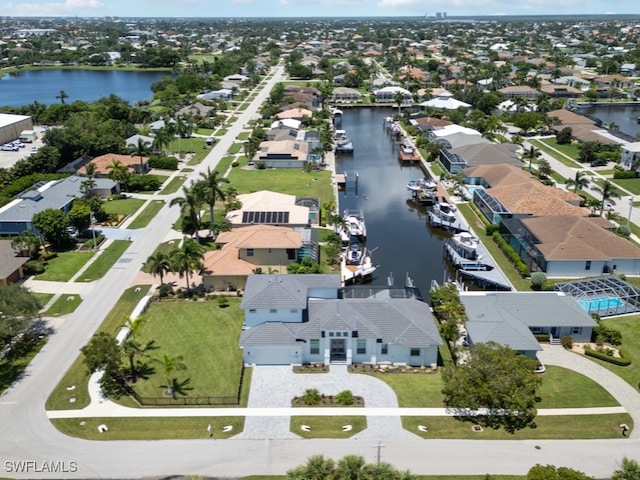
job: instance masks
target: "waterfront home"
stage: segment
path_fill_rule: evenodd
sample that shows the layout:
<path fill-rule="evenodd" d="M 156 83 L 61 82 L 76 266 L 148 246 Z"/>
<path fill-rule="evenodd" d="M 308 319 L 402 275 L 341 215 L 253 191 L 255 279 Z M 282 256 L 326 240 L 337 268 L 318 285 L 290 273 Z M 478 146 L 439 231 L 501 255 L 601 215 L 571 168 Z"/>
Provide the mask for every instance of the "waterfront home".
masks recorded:
<path fill-rule="evenodd" d="M 629 170 L 633 169 L 637 170 L 640 163 L 640 142 L 629 142 L 621 146 L 621 166 Z"/>
<path fill-rule="evenodd" d="M 344 87 L 335 87 L 332 93 L 332 100 L 336 102 L 362 102 L 362 97 L 361 93 L 357 90 L 352 88 Z"/>
<path fill-rule="evenodd" d="M 305 108 L 291 108 L 293 109 L 288 109 L 279 113 L 275 115 L 278 119 L 282 120 L 287 119 L 293 119 L 302 121 L 305 117 L 311 119 L 314 113 L 310 110 Z"/>
<path fill-rule="evenodd" d="M 218 290 L 237 290 L 245 288 L 246 282 L 248 276 L 259 271 L 266 273 L 274 272 L 286 273 L 286 267 L 289 263 L 298 262 L 307 257 L 318 262 L 319 248 L 316 231 L 310 228 L 277 226 L 271 225 L 251 225 L 234 228 L 230 231 L 219 233 L 216 239 L 217 250 L 207 252 L 204 257 L 202 275 L 204 286 Z"/>
<path fill-rule="evenodd" d="M 513 99 L 517 97 L 520 97 L 528 99 L 535 99 L 541 94 L 538 90 L 526 85 L 513 85 L 515 86 L 510 86 L 499 89 L 498 92 L 503 95 L 504 99 Z"/>
<path fill-rule="evenodd" d="M 451 174 L 455 174 L 467 168 L 484 165 L 508 164 L 518 168 L 520 168 L 522 164 L 518 154 L 519 146 L 514 144 L 505 144 L 481 143 L 454 148 L 450 150 L 442 150 L 440 154 L 440 159 L 444 166 Z"/>
<path fill-rule="evenodd" d="M 492 342 L 507 346 L 516 351 L 532 358 L 542 349 L 535 335 L 548 335 L 550 340 L 570 335 L 575 342 L 590 342 L 592 329 L 598 325 L 574 298 L 561 292 L 461 292 L 460 301 L 465 309 L 468 344 Z"/>
<path fill-rule="evenodd" d="M 294 227 L 303 227 L 319 223 L 319 199 L 312 197 L 301 197 L 265 190 L 252 193 L 238 195 L 237 200 L 243 205 L 240 209 L 228 212 L 224 219 L 234 227 L 261 224 L 267 224 Z"/>
<path fill-rule="evenodd" d="M 390 290 L 365 287 L 340 288 L 340 277 L 336 275 L 252 275 L 248 278 L 241 305 L 245 312 L 245 328 L 240 338 L 245 364 L 261 364 L 348 363 L 395 364 L 417 366 L 436 366 L 438 357 L 438 347 L 442 342 L 434 319 L 427 304 L 409 295 L 391 294 Z"/>
<path fill-rule="evenodd" d="M 469 145 L 474 145 L 491 142 L 487 139 L 482 137 L 482 134 L 478 131 L 471 128 L 465 127 L 456 124 L 446 125 L 446 126 L 428 131 L 428 135 L 431 142 L 442 144 L 443 148 L 449 149 Z"/>
<path fill-rule="evenodd" d="M 93 158 L 89 163 L 95 165 L 95 174 L 99 176 L 108 176 L 111 171 L 109 167 L 118 162 L 126 166 L 132 173 L 143 174 L 149 172 L 148 157 L 134 155 L 136 156 L 110 153 Z M 80 175 L 86 175 L 86 165 L 77 170 Z"/>
<path fill-rule="evenodd" d="M 374 90 L 373 93 L 375 97 L 375 102 L 386 103 L 396 103 L 396 95 L 400 92 L 403 96 L 403 104 L 410 104 L 413 98 L 411 92 L 401 87 L 397 86 L 389 86 L 376 90 Z"/>
<path fill-rule="evenodd" d="M 572 138 L 581 142 L 596 141 L 603 145 L 617 145 L 624 142 L 623 141 L 609 134 L 607 130 L 597 126 L 595 121 L 587 117 L 564 109 L 548 112 L 548 117 L 557 119 L 559 123 L 551 126 L 551 129 L 558 132 L 567 127 L 571 128 L 572 134 Z"/>
<path fill-rule="evenodd" d="M 448 110 L 456 110 L 459 108 L 470 108 L 471 105 L 453 98 L 453 94 L 448 92 L 440 94 L 436 97 L 424 102 L 420 103 L 419 106 L 426 108 L 432 108 Z"/>
<path fill-rule="evenodd" d="M 519 254 L 522 260 L 533 271 L 544 271 L 548 277 L 562 278 L 599 276 L 603 274 L 640 275 L 640 249 L 632 242 L 612 232 L 613 224 L 600 217 L 583 217 L 571 215 L 548 215 L 539 217 L 503 218 L 500 229 L 501 234 Z"/>
<path fill-rule="evenodd" d="M 251 160 L 256 164 L 261 161 L 264 165 L 264 168 L 292 168 L 303 169 L 308 160 L 309 150 L 309 143 L 305 141 L 299 141 L 293 138 L 292 140 L 266 141 L 261 142 L 258 150 Z"/>

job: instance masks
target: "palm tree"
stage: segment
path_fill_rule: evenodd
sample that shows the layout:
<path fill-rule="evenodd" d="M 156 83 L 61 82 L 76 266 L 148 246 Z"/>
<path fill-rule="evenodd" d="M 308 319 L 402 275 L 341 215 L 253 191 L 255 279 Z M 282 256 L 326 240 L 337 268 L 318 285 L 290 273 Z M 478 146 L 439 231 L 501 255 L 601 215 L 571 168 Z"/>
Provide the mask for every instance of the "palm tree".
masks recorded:
<path fill-rule="evenodd" d="M 183 196 L 173 198 L 170 203 L 170 206 L 178 205 L 181 209 L 181 214 L 183 218 L 187 216 L 190 221 L 198 244 L 200 240 L 199 235 L 200 221 L 201 217 L 200 213 L 202 205 L 202 195 L 200 194 L 201 188 L 198 184 L 193 184 L 189 187 L 187 186 L 183 186 Z M 190 230 L 183 225 L 183 232 Z"/>
<path fill-rule="evenodd" d="M 152 340 L 142 345 L 138 340 L 141 326 L 147 321 L 144 318 L 139 316 L 133 319 L 129 316 L 125 316 L 125 327 L 129 329 L 129 332 L 126 339 L 122 343 L 123 352 L 124 352 L 129 362 L 130 376 L 133 381 L 135 381 L 137 374 L 135 363 L 136 356 L 145 354 L 147 350 L 152 349 L 155 341 Z"/>
<path fill-rule="evenodd" d="M 640 480 L 640 465 L 637 461 L 630 459 L 626 457 L 623 457 L 620 468 L 614 471 L 611 477 L 612 480 Z"/>
<path fill-rule="evenodd" d="M 149 155 L 151 148 L 148 142 L 142 139 L 143 138 L 138 138 L 137 144 L 129 148 L 130 154 L 133 157 L 139 157 L 140 165 L 140 174 L 144 173 L 143 164 L 143 158 Z"/>
<path fill-rule="evenodd" d="M 338 479 L 353 480 L 364 479 L 364 468 L 366 463 L 363 457 L 355 455 L 347 455 L 338 461 L 334 471 L 334 475 L 332 478 Z"/>
<path fill-rule="evenodd" d="M 547 178 L 551 175 L 552 171 L 552 169 L 550 163 L 545 159 L 541 159 L 538 163 L 538 177 L 542 179 L 543 178 Z"/>
<path fill-rule="evenodd" d="M 574 179 L 566 179 L 566 186 L 570 188 L 570 187 L 574 186 L 574 191 L 576 194 L 578 190 L 584 189 L 589 185 L 590 181 L 588 177 L 586 171 L 577 170 Z"/>
<path fill-rule="evenodd" d="M 82 181 L 80 185 L 80 189 L 83 193 L 85 197 L 89 197 L 93 190 L 97 185 L 97 184 L 93 177 L 87 177 L 86 179 Z"/>
<path fill-rule="evenodd" d="M 596 186 L 592 188 L 601 194 L 602 198 L 600 203 L 599 214 L 601 217 L 604 210 L 604 205 L 607 200 L 614 205 L 613 199 L 620 199 L 620 192 L 616 189 L 614 184 L 607 179 L 605 179 L 601 186 Z"/>
<path fill-rule="evenodd" d="M 154 139 L 152 144 L 152 148 L 156 149 L 162 152 L 166 155 L 168 155 L 168 149 L 171 144 L 172 139 L 172 135 L 165 127 L 155 133 Z"/>
<path fill-rule="evenodd" d="M 524 152 L 523 157 L 524 159 L 528 159 L 529 160 L 528 165 L 528 170 L 531 171 L 531 165 L 533 160 L 537 160 L 541 155 L 541 151 L 535 147 L 531 146 L 530 145 L 529 149 Z"/>
<path fill-rule="evenodd" d="M 179 139 L 179 154 L 182 155 L 181 140 L 190 132 L 190 126 L 183 117 L 177 117 L 175 124 L 174 123 L 176 133 Z"/>
<path fill-rule="evenodd" d="M 184 237 L 182 245 L 173 250 L 170 254 L 170 258 L 173 270 L 178 272 L 181 278 L 185 275 L 187 292 L 190 294 L 190 286 L 189 275 L 195 271 L 200 271 L 203 267 L 202 261 L 205 250 L 205 248 L 196 241 L 188 237 Z"/>
<path fill-rule="evenodd" d="M 126 188 L 130 174 L 127 166 L 118 160 L 114 160 L 107 168 L 109 171 L 108 177 L 113 180 L 118 181 L 122 186 Z"/>
<path fill-rule="evenodd" d="M 69 96 L 64 90 L 60 90 L 59 94 L 56 97 L 56 99 L 59 99 L 61 103 L 61 104 L 65 104 L 65 99 L 69 98 Z"/>
<path fill-rule="evenodd" d="M 172 374 L 173 372 L 187 369 L 186 365 L 182 362 L 183 358 L 182 355 L 175 356 L 171 356 L 164 353 L 161 358 L 154 360 L 161 365 L 166 384 L 166 388 L 165 395 L 168 397 L 174 397 L 173 381 Z"/>
<path fill-rule="evenodd" d="M 202 200 L 209 206 L 210 220 L 210 232 L 213 237 L 215 233 L 215 229 L 214 208 L 217 199 L 225 201 L 226 197 L 225 192 L 220 187 L 220 183 L 230 183 L 227 178 L 220 176 L 220 174 L 217 170 L 211 171 L 210 167 L 208 167 L 207 172 L 201 172 L 200 175 L 203 179 L 199 182 L 201 185 L 201 189 L 199 189 L 202 194 Z"/>
<path fill-rule="evenodd" d="M 402 115 L 401 114 L 401 107 L 405 99 L 404 94 L 401 90 L 399 90 L 395 93 L 394 97 L 394 101 L 398 106 L 398 116 Z"/>
<path fill-rule="evenodd" d="M 157 251 L 157 252 L 148 257 L 144 264 L 144 268 L 151 274 L 155 277 L 157 274 L 160 278 L 161 285 L 164 284 L 163 278 L 165 274 L 171 271 L 171 263 L 168 255 L 161 251 Z"/>

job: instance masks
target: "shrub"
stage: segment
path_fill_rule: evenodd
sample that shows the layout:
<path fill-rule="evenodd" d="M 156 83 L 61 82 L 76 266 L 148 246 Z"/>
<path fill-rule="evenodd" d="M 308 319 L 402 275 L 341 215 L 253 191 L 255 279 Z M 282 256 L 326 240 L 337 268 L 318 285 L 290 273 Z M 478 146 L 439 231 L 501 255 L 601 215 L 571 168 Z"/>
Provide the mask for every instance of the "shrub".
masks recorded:
<path fill-rule="evenodd" d="M 588 348 L 585 348 L 585 355 L 595 358 L 620 366 L 627 366 L 631 364 L 631 356 L 626 350 L 622 349 L 619 350 L 620 358 L 608 355 L 607 352 L 602 352 Z"/>
<path fill-rule="evenodd" d="M 237 161 L 233 161 L 231 164 L 232 167 L 237 167 L 241 164 Z"/>
<path fill-rule="evenodd" d="M 532 289 L 537 291 L 542 290 L 543 286 L 546 281 L 547 277 L 545 272 L 536 272 L 531 275 L 531 287 Z"/>
<path fill-rule="evenodd" d="M 144 175 L 136 174 L 132 174 L 129 179 L 127 185 L 129 191 L 154 191 L 160 189 L 160 182 L 156 177 Z"/>
<path fill-rule="evenodd" d="M 485 228 L 486 235 L 490 236 L 492 235 L 499 230 L 499 225 L 491 224 Z"/>
<path fill-rule="evenodd" d="M 43 262 L 45 262 L 52 259 L 57 257 L 58 256 L 57 253 L 53 252 L 45 252 L 40 256 L 40 260 Z"/>
<path fill-rule="evenodd" d="M 566 335 L 561 338 L 561 343 L 563 347 L 564 348 L 568 350 L 572 349 L 573 345 L 573 340 L 572 336 L 568 335 Z"/>
<path fill-rule="evenodd" d="M 636 178 L 638 173 L 634 170 L 623 170 L 621 171 L 616 169 L 614 172 L 613 178 L 616 179 L 625 179 Z"/>
<path fill-rule="evenodd" d="M 217 297 L 217 301 L 220 308 L 224 308 L 227 307 L 229 302 L 226 296 L 222 295 L 218 296 Z"/>
<path fill-rule="evenodd" d="M 352 405 L 354 402 L 354 398 L 352 392 L 349 390 L 345 390 L 338 393 L 335 398 L 336 403 L 340 404 L 341 405 Z"/>
<path fill-rule="evenodd" d="M 259 169 L 265 169 L 266 167 L 266 165 L 264 161 L 260 161 L 256 162 L 256 168 Z"/>
<path fill-rule="evenodd" d="M 168 284 L 162 284 L 159 288 L 159 296 L 163 298 L 169 296 L 167 295 L 173 294 L 173 289 L 172 285 Z"/>
<path fill-rule="evenodd" d="M 622 333 L 618 330 L 600 324 L 592 330 L 592 339 L 595 339 L 595 342 L 600 345 L 599 340 L 602 344 L 607 343 L 613 345 L 620 345 L 622 342 Z"/>
<path fill-rule="evenodd" d="M 630 227 L 626 225 L 621 225 L 616 229 L 616 233 L 619 235 L 627 238 L 630 237 L 631 233 Z"/>
<path fill-rule="evenodd" d="M 306 389 L 302 399 L 305 405 L 316 405 L 320 402 L 322 397 L 319 391 L 314 388 L 309 388 L 311 389 Z"/>
<path fill-rule="evenodd" d="M 534 336 L 538 342 L 549 342 L 549 334 L 545 334 L 539 333 L 538 334 L 534 334 Z"/>
<path fill-rule="evenodd" d="M 28 261 L 25 265 L 25 273 L 33 275 L 41 274 L 45 271 L 45 267 L 43 263 L 41 261 L 35 260 L 30 260 L 32 261 Z"/>
<path fill-rule="evenodd" d="M 170 170 L 178 170 L 178 161 L 175 157 L 163 156 L 153 156 L 149 158 L 148 164 L 150 168 L 154 168 Z"/>

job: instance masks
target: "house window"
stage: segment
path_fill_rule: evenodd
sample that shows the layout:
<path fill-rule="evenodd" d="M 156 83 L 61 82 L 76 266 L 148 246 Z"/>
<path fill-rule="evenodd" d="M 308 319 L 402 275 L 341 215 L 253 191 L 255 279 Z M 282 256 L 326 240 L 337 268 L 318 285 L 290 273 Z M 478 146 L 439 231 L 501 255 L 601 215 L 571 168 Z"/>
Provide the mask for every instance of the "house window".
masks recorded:
<path fill-rule="evenodd" d="M 290 313 L 294 314 L 297 313 L 297 309 L 290 309 Z"/>
<path fill-rule="evenodd" d="M 543 333 L 541 327 L 531 327 L 530 329 L 533 334 L 538 334 Z"/>
<path fill-rule="evenodd" d="M 388 345 L 387 343 L 383 343 L 381 346 L 381 354 L 383 355 L 387 355 L 388 353 Z"/>
<path fill-rule="evenodd" d="M 572 332 L 573 335 L 577 335 L 581 334 L 582 328 L 580 327 L 573 327 Z"/>
<path fill-rule="evenodd" d="M 585 267 L 585 271 L 586 269 L 587 271 L 591 269 L 591 261 L 586 261 Z"/>
<path fill-rule="evenodd" d="M 411 348 L 410 351 L 410 356 L 420 356 L 420 349 L 418 348 Z"/>
<path fill-rule="evenodd" d="M 312 355 L 316 355 L 320 353 L 320 350 L 319 339 L 311 339 L 310 342 L 310 354 Z"/>
<path fill-rule="evenodd" d="M 287 259 L 291 260 L 295 260 L 296 258 L 296 253 L 295 249 L 286 249 L 287 257 Z"/>
<path fill-rule="evenodd" d="M 329 332 L 329 337 L 334 337 L 334 332 Z"/>
<path fill-rule="evenodd" d="M 248 257 L 250 257 L 254 256 L 254 249 L 252 248 L 248 248 L 246 252 Z"/>
<path fill-rule="evenodd" d="M 268 248 L 268 253 L 271 254 L 272 253 L 272 249 L 270 248 Z"/>
<path fill-rule="evenodd" d="M 270 313 L 273 314 L 277 313 L 277 309 L 270 309 Z"/>
<path fill-rule="evenodd" d="M 250 308 L 249 313 L 256 313 L 256 309 L 251 309 Z"/>
<path fill-rule="evenodd" d="M 359 354 L 366 354 L 366 339 L 358 339 L 357 342 L 357 348 L 356 353 Z"/>

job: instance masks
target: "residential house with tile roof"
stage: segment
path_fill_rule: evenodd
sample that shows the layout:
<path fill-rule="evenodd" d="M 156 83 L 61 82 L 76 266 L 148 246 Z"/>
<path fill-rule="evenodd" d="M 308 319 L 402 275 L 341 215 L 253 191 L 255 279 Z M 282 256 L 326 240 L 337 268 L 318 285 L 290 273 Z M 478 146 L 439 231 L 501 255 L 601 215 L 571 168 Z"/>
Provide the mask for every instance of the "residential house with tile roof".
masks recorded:
<path fill-rule="evenodd" d="M 24 256 L 19 256 L 19 255 L 12 246 L 10 240 L 0 240 L 0 286 L 3 286 L 18 282 L 24 277 L 24 266 L 30 259 L 28 255 Z"/>
<path fill-rule="evenodd" d="M 298 262 L 305 258 L 309 258 L 317 262 L 319 257 L 319 245 L 316 231 L 310 228 L 263 225 L 259 224 L 235 228 L 230 231 L 219 233 L 216 239 L 217 250 L 206 252 L 203 261 L 204 267 L 202 273 L 204 286 L 218 290 L 244 290 L 248 276 L 258 271 L 265 273 L 273 272 L 286 273 L 286 267 L 289 263 Z"/>
<path fill-rule="evenodd" d="M 500 231 L 503 236 L 514 248 L 532 271 L 543 271 L 550 277 L 562 278 L 599 276 L 603 274 L 640 275 L 640 249 L 628 239 L 619 236 L 612 232 L 613 227 L 610 222 L 600 217 L 583 217 L 572 215 L 547 215 L 535 217 L 521 218 L 515 217 L 503 220 Z"/>
<path fill-rule="evenodd" d="M 265 168 L 293 168 L 302 169 L 307 163 L 310 151 L 309 142 L 293 139 L 291 140 L 269 141 L 261 142 L 258 150 L 252 159 L 253 163 L 263 162 Z"/>
<path fill-rule="evenodd" d="M 311 197 L 301 197 L 265 190 L 236 196 L 242 207 L 238 210 L 228 212 L 225 218 L 233 227 L 261 224 L 265 224 L 294 227 L 302 227 L 319 224 L 319 199 Z"/>
<path fill-rule="evenodd" d="M 575 342 L 590 342 L 592 330 L 597 324 L 572 296 L 559 292 L 461 292 L 460 301 L 465 308 L 466 320 L 466 328 L 469 344 L 493 342 L 506 346 L 531 358 L 535 358 L 536 352 L 542 350 L 535 334 L 547 334 L 554 338 L 560 338 L 567 335 L 572 337 Z"/>
<path fill-rule="evenodd" d="M 139 174 L 143 174 L 149 172 L 148 157 L 144 157 L 110 153 L 93 158 L 89 163 L 95 166 L 95 175 L 107 176 L 110 172 L 109 167 L 115 162 L 119 162 L 126 166 L 132 172 Z M 86 164 L 84 166 L 78 169 L 78 174 L 86 175 Z"/>
<path fill-rule="evenodd" d="M 410 295 L 392 295 L 388 289 L 376 289 L 351 287 L 360 293 L 352 294 L 355 290 L 341 289 L 339 275 L 252 275 L 248 279 L 241 306 L 245 311 L 245 328 L 240 338 L 245 363 L 251 364 L 358 363 L 381 363 L 420 366 L 437 364 L 438 348 L 442 343 L 436 324 L 427 304 Z"/>

